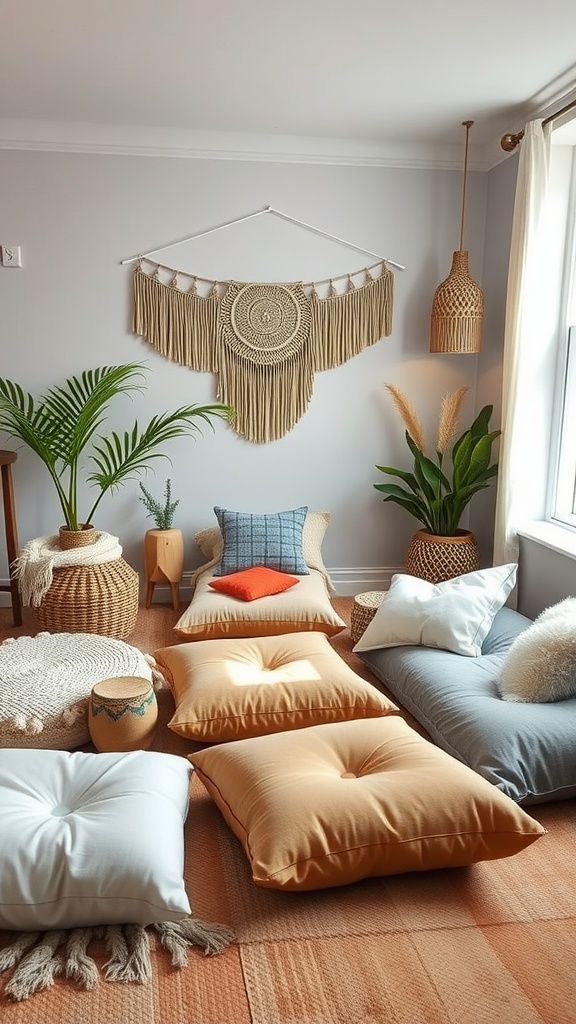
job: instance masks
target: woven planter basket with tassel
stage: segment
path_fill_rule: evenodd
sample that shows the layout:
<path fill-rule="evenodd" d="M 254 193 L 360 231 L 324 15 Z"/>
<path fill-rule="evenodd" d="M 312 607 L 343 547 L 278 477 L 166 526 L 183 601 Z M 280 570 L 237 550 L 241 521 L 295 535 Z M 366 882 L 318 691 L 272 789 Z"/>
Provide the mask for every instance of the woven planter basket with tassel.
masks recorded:
<path fill-rule="evenodd" d="M 38 630 L 53 632 L 81 632 L 103 635 L 119 639 L 126 639 L 135 627 L 139 604 L 139 576 L 124 559 L 120 558 L 113 561 L 90 565 L 75 565 L 54 569 L 53 581 L 40 606 L 34 609 L 35 624 Z"/>
<path fill-rule="evenodd" d="M 462 530 L 455 536 L 450 537 L 434 535 L 419 529 L 410 542 L 406 559 L 406 573 L 434 583 L 438 583 L 479 569 L 479 551 L 472 532 Z"/>

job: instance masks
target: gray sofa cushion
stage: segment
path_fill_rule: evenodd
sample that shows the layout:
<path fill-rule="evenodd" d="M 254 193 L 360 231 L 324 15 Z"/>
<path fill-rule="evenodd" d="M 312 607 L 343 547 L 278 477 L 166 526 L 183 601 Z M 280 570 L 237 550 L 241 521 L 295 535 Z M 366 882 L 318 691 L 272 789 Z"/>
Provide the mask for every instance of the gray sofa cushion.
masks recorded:
<path fill-rule="evenodd" d="M 478 658 L 467 658 L 442 650 L 412 646 L 397 647 L 358 653 L 360 658 L 425 729 L 436 744 L 486 778 L 518 803 L 531 804 L 576 796 L 576 698 L 549 704 L 512 703 L 501 700 L 496 683 L 504 657 L 514 638 L 531 624 L 531 620 L 508 608 L 498 611 Z"/>

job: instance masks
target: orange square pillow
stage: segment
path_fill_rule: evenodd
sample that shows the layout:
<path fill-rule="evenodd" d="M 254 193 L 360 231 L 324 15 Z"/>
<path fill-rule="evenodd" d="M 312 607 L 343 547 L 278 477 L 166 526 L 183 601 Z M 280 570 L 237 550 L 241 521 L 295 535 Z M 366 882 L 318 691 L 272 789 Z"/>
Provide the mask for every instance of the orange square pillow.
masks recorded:
<path fill-rule="evenodd" d="M 220 577 L 210 581 L 209 586 L 215 590 L 244 601 L 251 601 L 262 597 L 269 596 L 288 590 L 299 582 L 298 578 L 265 566 L 258 565 L 226 576 Z"/>

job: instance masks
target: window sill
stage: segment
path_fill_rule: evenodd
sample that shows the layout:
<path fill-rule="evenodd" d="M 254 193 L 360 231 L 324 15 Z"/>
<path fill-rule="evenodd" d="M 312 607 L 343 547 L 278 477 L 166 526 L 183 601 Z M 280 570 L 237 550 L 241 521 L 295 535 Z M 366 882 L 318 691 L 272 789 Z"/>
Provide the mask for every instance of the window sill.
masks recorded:
<path fill-rule="evenodd" d="M 561 526 L 547 521 L 534 521 L 522 527 L 517 533 L 522 537 L 528 539 L 566 556 L 576 560 L 576 532 L 568 527 Z"/>

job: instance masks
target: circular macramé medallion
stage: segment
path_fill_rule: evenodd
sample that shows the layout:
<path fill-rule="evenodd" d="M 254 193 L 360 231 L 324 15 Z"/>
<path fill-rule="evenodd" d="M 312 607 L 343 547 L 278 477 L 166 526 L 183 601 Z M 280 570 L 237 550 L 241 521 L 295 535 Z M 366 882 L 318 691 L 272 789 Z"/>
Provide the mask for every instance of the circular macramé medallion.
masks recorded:
<path fill-rule="evenodd" d="M 302 350 L 309 337 L 311 314 L 309 301 L 300 285 L 260 284 L 241 285 L 231 282 L 221 302 L 221 326 L 224 343 L 236 354 L 255 363 L 268 365 L 286 361 Z"/>

